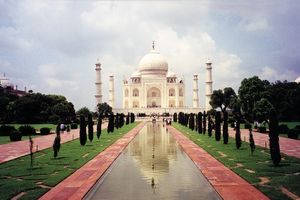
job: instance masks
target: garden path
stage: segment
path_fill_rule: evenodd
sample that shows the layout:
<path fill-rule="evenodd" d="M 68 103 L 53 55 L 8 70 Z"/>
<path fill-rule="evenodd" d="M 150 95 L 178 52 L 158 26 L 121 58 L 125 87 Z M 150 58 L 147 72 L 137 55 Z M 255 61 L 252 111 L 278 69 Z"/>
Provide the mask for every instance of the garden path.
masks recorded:
<path fill-rule="evenodd" d="M 12 142 L 5 144 L 0 145 L 0 163 L 2 163 L 30 154 L 29 145 L 29 139 L 21 141 L 16 142 Z M 51 134 L 49 135 L 41 136 L 33 138 L 34 152 L 38 151 L 52 147 L 56 134 Z M 61 143 L 63 143 L 79 138 L 79 129 L 73 129 L 69 132 L 65 132 L 61 134 Z M 104 123 L 102 126 L 103 129 L 106 129 L 108 123 Z M 94 130 L 96 130 L 96 126 L 95 125 Z"/>
<path fill-rule="evenodd" d="M 281 153 L 283 153 L 289 156 L 300 158 L 300 140 L 291 139 L 283 137 L 279 137 L 280 149 Z M 253 131 L 253 137 L 256 145 L 258 145 L 262 147 L 266 147 L 269 148 L 269 138 L 268 134 L 265 134 Z M 248 129 L 241 129 L 241 139 L 248 142 L 249 140 L 249 133 Z M 235 137 L 235 130 L 234 132 L 233 128 L 229 128 L 228 132 L 229 132 L 230 137 Z"/>

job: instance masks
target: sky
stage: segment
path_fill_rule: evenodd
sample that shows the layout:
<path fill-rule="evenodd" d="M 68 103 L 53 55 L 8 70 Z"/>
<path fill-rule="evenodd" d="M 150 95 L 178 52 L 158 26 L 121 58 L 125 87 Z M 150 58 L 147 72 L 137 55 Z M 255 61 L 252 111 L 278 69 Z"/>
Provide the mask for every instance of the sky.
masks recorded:
<path fill-rule="evenodd" d="M 0 0 L 0 74 L 5 73 L 13 84 L 18 85 L 19 89 L 26 87 L 36 92 L 47 94 L 58 94 L 63 95 L 74 104 L 76 110 L 85 106 L 94 111 L 95 105 L 95 64 L 99 58 L 102 65 L 103 100 L 108 102 L 108 79 L 110 74 L 115 75 L 116 107 L 122 107 L 122 80 L 129 77 L 138 68 L 138 64 L 141 58 L 151 50 L 152 41 L 155 41 L 156 47 L 169 63 L 169 69 L 185 79 L 186 97 L 186 106 L 192 106 L 192 97 L 193 74 L 199 74 L 199 98 L 201 107 L 205 105 L 205 63 L 209 58 L 213 63 L 213 89 L 222 89 L 226 87 L 232 87 L 237 91 L 242 80 L 256 75 L 271 82 L 278 80 L 294 81 L 300 74 L 300 13 L 300 1 L 294 0 L 275 0 L 233 1 L 229 0 L 169 1 L 90 1 L 53 0 L 55 1 Z"/>

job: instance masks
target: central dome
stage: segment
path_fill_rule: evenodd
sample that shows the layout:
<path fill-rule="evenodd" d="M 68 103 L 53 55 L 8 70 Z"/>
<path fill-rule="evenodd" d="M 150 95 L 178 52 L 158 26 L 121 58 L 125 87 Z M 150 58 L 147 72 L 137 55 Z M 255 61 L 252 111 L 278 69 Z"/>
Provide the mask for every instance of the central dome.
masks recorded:
<path fill-rule="evenodd" d="M 154 49 L 147 54 L 143 57 L 139 63 L 139 70 L 141 73 L 142 74 L 147 74 L 166 75 L 168 71 L 168 63 L 164 57 L 157 51 Z"/>

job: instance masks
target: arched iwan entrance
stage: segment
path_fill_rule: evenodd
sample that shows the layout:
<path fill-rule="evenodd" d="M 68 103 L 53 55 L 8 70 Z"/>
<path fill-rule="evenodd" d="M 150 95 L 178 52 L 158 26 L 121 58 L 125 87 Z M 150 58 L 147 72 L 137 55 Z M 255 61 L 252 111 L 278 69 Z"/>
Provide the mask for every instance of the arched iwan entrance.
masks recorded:
<path fill-rule="evenodd" d="M 161 107 L 161 92 L 158 88 L 154 87 L 153 87 L 149 89 L 148 88 L 147 95 L 147 106 L 148 108 L 155 107 Z"/>

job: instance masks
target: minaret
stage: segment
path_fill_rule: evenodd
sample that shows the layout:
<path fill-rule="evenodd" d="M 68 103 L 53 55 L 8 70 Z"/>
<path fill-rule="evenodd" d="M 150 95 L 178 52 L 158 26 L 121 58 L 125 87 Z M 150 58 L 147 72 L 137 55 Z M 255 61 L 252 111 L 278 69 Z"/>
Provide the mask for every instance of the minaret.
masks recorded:
<path fill-rule="evenodd" d="M 206 63 L 206 108 L 205 106 L 206 111 L 210 110 L 211 108 L 210 101 L 212 93 L 212 82 L 213 84 L 212 77 L 212 63 L 209 59 Z"/>
<path fill-rule="evenodd" d="M 96 72 L 96 79 L 95 83 L 96 89 L 96 95 L 95 93 L 96 102 L 97 106 L 99 103 L 102 103 L 102 89 L 101 74 L 101 64 L 99 61 L 95 64 L 96 66 L 95 70 Z"/>
<path fill-rule="evenodd" d="M 193 106 L 194 108 L 198 108 L 199 107 L 199 103 L 198 90 L 198 75 L 196 74 L 194 74 L 193 83 Z"/>
<path fill-rule="evenodd" d="M 115 107 L 115 103 L 114 90 L 114 76 L 111 74 L 109 77 L 109 105 L 113 108 Z"/>

